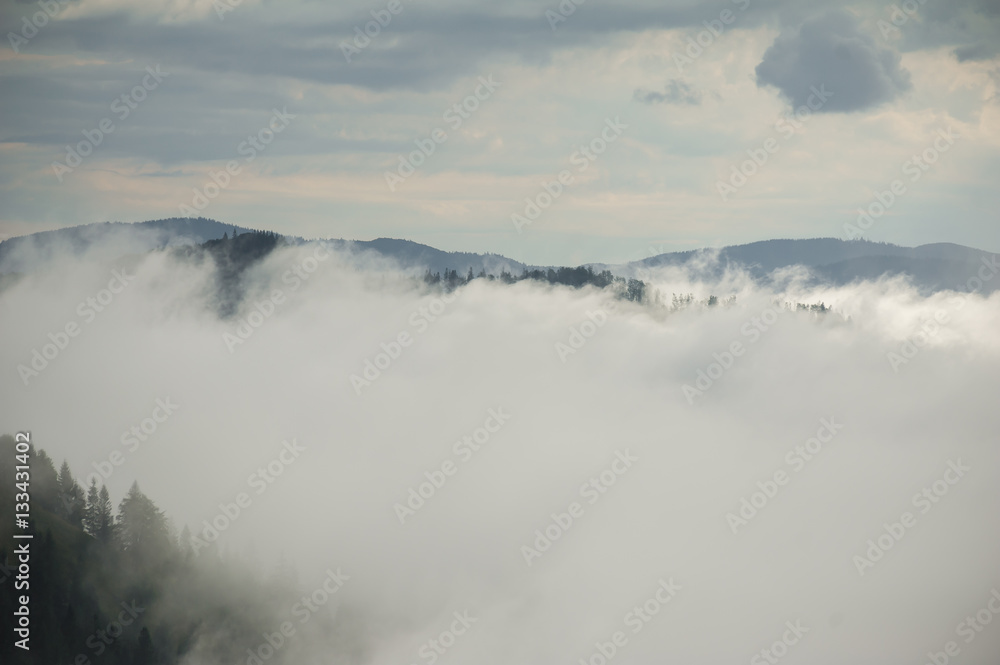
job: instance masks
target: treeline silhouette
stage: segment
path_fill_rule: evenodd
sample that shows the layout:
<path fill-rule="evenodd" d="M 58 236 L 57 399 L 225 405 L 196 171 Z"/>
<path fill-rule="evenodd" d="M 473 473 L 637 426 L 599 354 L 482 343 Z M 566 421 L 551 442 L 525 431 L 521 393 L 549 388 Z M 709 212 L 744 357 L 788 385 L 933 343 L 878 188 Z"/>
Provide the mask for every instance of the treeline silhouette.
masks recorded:
<path fill-rule="evenodd" d="M 276 248 L 286 245 L 287 241 L 281 235 L 270 231 L 254 230 L 239 234 L 234 226 L 232 238 L 227 231 L 222 239 L 210 240 L 200 245 L 178 247 L 173 250 L 175 256 L 198 265 L 207 259 L 212 260 L 216 267 L 216 287 L 213 296 L 215 308 L 221 317 L 227 317 L 236 313 L 245 291 L 242 276 L 247 269 L 264 258 Z"/>
<path fill-rule="evenodd" d="M 471 266 L 464 276 L 455 269 L 445 269 L 443 273 L 426 271 L 421 280 L 425 285 L 451 291 L 480 279 L 510 285 L 525 281 L 538 282 L 575 288 L 592 287 L 609 290 L 620 299 L 668 311 L 677 311 L 697 306 L 702 307 L 728 306 L 735 303 L 735 295 L 722 298 L 712 295 L 703 300 L 695 300 L 693 294 L 673 293 L 670 301 L 656 289 L 650 287 L 641 279 L 617 276 L 607 269 L 596 273 L 591 266 L 523 270 L 518 275 L 503 269 L 498 275 L 481 270 L 476 274 Z M 276 249 L 291 244 L 285 237 L 270 231 L 254 230 L 239 234 L 234 226 L 232 238 L 227 232 L 222 239 L 208 241 L 200 245 L 180 247 L 172 250 L 185 260 L 199 263 L 209 258 L 216 264 L 216 289 L 212 295 L 216 309 L 223 318 L 235 315 L 238 311 L 244 295 L 243 273 L 250 267 Z M 821 303 L 810 305 L 786 303 L 788 308 L 825 314 L 829 309 Z"/>
<path fill-rule="evenodd" d="M 294 569 L 280 564 L 267 576 L 238 554 L 226 553 L 214 543 L 196 550 L 187 526 L 177 535 L 164 513 L 134 483 L 115 509 L 107 489 L 93 479 L 85 492 L 64 461 L 58 472 L 46 452 L 30 446 L 30 528 L 17 533 L 34 533 L 32 541 L 14 541 L 15 464 L 15 439 L 5 434 L 0 437 L 0 610 L 3 637 L 0 641 L 0 663 L 14 665 L 174 665 L 183 661 L 232 664 L 249 662 L 248 648 L 255 651 L 287 621 L 292 620 L 289 611 L 302 596 Z M 341 608 L 335 623 L 328 608 L 322 609 L 292 637 L 267 660 L 268 665 L 299 661 L 306 649 L 321 644 L 328 654 L 357 648 L 347 628 L 351 614 Z M 12 621 L 19 594 L 30 594 L 30 652 L 16 647 Z M 29 589 L 15 590 L 18 563 L 12 543 L 30 542 Z"/>
<path fill-rule="evenodd" d="M 639 279 L 629 279 L 613 275 L 608 269 L 597 273 L 589 266 L 573 268 L 566 267 L 528 270 L 526 267 L 518 276 L 504 270 L 499 275 L 487 274 L 484 269 L 475 275 L 471 267 L 463 279 L 456 270 L 445 270 L 444 275 L 440 272 L 432 273 L 428 270 L 424 276 L 424 282 L 430 285 L 441 285 L 450 290 L 470 283 L 476 279 L 482 279 L 510 284 L 528 280 L 580 288 L 588 285 L 600 288 L 615 287 L 616 292 L 624 299 L 635 302 L 643 302 L 646 294 L 646 284 Z"/>

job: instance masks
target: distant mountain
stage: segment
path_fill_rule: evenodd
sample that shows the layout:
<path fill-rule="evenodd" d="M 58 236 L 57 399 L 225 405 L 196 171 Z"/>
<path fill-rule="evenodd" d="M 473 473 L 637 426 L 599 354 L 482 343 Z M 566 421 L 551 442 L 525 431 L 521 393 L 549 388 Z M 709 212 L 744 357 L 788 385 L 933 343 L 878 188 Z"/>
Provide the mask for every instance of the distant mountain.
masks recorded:
<path fill-rule="evenodd" d="M 682 267 L 704 278 L 718 277 L 731 268 L 742 268 L 764 284 L 777 278 L 776 271 L 798 265 L 810 269 L 814 283 L 842 284 L 904 274 L 923 292 L 945 289 L 966 290 L 969 279 L 976 276 L 983 264 L 992 265 L 994 254 L 950 243 L 930 244 L 912 248 L 860 240 L 848 241 L 832 238 L 800 240 L 778 239 L 721 248 L 668 253 L 622 265 L 588 264 L 596 273 L 606 269 L 619 276 L 641 279 L 653 269 L 670 266 Z M 191 219 L 172 218 L 133 224 L 114 223 L 92 224 L 13 238 L 0 243 L 0 274 L 41 270 L 66 252 L 80 256 L 86 254 L 111 263 L 126 254 L 137 254 L 169 246 L 200 245 L 236 231 L 240 236 L 252 230 L 203 218 Z M 444 251 L 408 240 L 381 238 L 370 241 L 330 240 L 360 264 L 392 266 L 412 272 L 444 273 L 453 270 L 464 277 L 471 269 L 476 276 L 481 272 L 498 276 L 505 271 L 515 275 L 538 268 L 499 255 Z M 1000 289 L 1000 275 L 975 288 L 986 294 Z M 302 238 L 284 237 L 283 242 L 298 244 L 305 242 Z"/>
<path fill-rule="evenodd" d="M 45 268 L 55 259 L 66 255 L 81 256 L 88 254 L 100 260 L 113 261 L 125 254 L 143 253 L 168 246 L 198 244 L 221 238 L 228 232 L 231 236 L 235 227 L 240 234 L 250 230 L 203 218 L 172 218 L 136 223 L 108 222 L 91 224 L 37 233 L 8 239 L 0 243 L 0 273 L 29 272 Z"/>
<path fill-rule="evenodd" d="M 379 238 L 371 241 L 335 241 L 348 251 L 373 254 L 392 259 L 405 269 L 428 270 L 432 273 L 442 273 L 446 270 L 455 270 L 464 277 L 470 269 L 477 275 L 483 270 L 488 274 L 498 275 L 505 271 L 517 275 L 530 266 L 497 254 L 481 254 L 462 252 L 446 252 L 432 247 L 407 240 L 384 238 Z"/>
<path fill-rule="evenodd" d="M 203 218 L 173 218 L 139 223 L 99 223 L 37 233 L 0 242 L 0 273 L 22 273 L 45 269 L 55 258 L 66 255 L 81 256 L 88 254 L 102 261 L 113 261 L 124 255 L 142 253 L 170 246 L 201 245 L 208 241 L 221 239 L 227 233 L 232 237 L 234 229 L 241 235 L 251 232 L 248 228 L 234 226 Z M 408 240 L 381 238 L 370 241 L 333 240 L 339 248 L 362 259 L 366 257 L 382 257 L 390 260 L 404 270 L 429 270 L 433 273 L 456 270 L 464 276 L 470 268 L 477 274 L 481 271 L 498 275 L 503 271 L 520 273 L 527 265 L 496 254 L 480 254 L 461 252 L 447 252 Z M 305 242 L 301 237 L 285 237 L 287 241 L 294 244 Z"/>
<path fill-rule="evenodd" d="M 758 280 L 769 281 L 779 269 L 801 266 L 810 269 L 816 283 L 830 283 L 842 285 L 857 281 L 874 280 L 884 276 L 908 275 L 915 286 L 925 291 L 948 289 L 965 290 L 968 280 L 975 276 L 985 261 L 990 266 L 993 253 L 949 243 L 930 244 L 912 248 L 860 240 L 848 241 L 832 238 L 798 240 L 782 239 L 756 242 L 744 245 L 663 254 L 623 265 L 591 264 L 594 269 L 608 269 L 617 274 L 632 277 L 639 276 L 652 269 L 669 266 L 684 267 L 707 278 L 716 277 L 733 268 L 745 269 Z M 1000 274 L 994 279 L 986 281 L 980 291 L 987 294 L 1000 288 Z"/>

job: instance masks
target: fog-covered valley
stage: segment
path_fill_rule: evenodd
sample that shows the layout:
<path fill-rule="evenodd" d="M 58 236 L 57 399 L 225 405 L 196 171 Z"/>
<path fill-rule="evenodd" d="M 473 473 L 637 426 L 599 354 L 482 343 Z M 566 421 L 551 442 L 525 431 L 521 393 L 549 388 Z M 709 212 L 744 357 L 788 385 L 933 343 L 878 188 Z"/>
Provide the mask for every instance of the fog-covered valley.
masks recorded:
<path fill-rule="evenodd" d="M 51 271 L 23 275 L 0 293 L 4 432 L 31 429 L 32 444 L 68 465 L 84 490 L 92 474 L 117 504 L 135 481 L 172 522 L 173 538 L 187 525 L 196 557 L 238 557 L 265 575 L 290 564 L 301 594 L 319 590 L 330 570 L 348 577 L 326 608 L 358 621 L 350 658 L 302 631 L 275 652 L 274 662 L 522 662 L 566 661 L 640 663 L 669 658 L 701 663 L 748 659 L 788 637 L 789 663 L 916 661 L 958 639 L 965 663 L 990 663 L 1000 637 L 990 626 L 966 646 L 955 627 L 989 602 L 1000 545 L 991 523 L 998 497 L 995 402 L 1000 359 L 998 299 L 970 289 L 921 295 L 902 278 L 816 288 L 804 269 L 784 271 L 769 289 L 735 268 L 706 283 L 673 266 L 646 270 L 644 302 L 630 302 L 614 284 L 603 288 L 481 278 L 451 287 L 376 262 L 366 266 L 322 241 L 278 247 L 240 269 L 238 305 L 220 316 L 219 272 L 210 256 L 196 261 L 173 248 L 129 256 L 118 262 L 69 257 Z M 200 663 L 216 636 L 200 633 L 178 662 Z M 262 639 L 228 647 L 242 663 Z M 296 622 L 290 605 L 274 608 L 277 617 Z"/>

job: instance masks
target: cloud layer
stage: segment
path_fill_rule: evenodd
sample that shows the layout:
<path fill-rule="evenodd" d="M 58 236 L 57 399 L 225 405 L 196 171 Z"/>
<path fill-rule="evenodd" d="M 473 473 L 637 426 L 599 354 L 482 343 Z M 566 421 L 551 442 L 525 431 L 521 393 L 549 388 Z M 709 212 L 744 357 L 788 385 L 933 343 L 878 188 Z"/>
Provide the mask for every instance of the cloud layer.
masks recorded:
<path fill-rule="evenodd" d="M 79 476 L 120 448 L 119 435 L 148 416 L 158 400 L 169 397 L 179 408 L 107 480 L 116 500 L 134 479 L 176 521 L 197 527 L 217 514 L 293 438 L 304 448 L 221 538 L 227 548 L 254 548 L 266 563 L 283 555 L 296 563 L 304 591 L 317 587 L 330 566 L 352 575 L 342 606 L 361 618 L 368 662 L 420 662 L 419 649 L 467 610 L 478 621 L 448 652 L 449 660 L 490 663 L 586 660 L 619 630 L 628 637 L 614 662 L 744 662 L 782 638 L 788 621 L 809 629 L 788 652 L 804 662 L 878 664 L 940 652 L 960 621 L 988 601 L 1000 548 L 992 523 L 999 498 L 996 395 L 1000 364 L 998 298 L 944 293 L 924 299 L 900 281 L 813 292 L 790 271 L 781 291 L 760 291 L 738 272 L 704 284 L 674 271 L 646 275 L 660 292 L 737 298 L 733 304 L 666 312 L 612 301 L 600 292 L 476 282 L 448 297 L 424 291 L 402 276 L 356 270 L 313 245 L 277 252 L 249 276 L 251 290 L 242 312 L 222 322 L 211 312 L 211 271 L 155 254 L 124 266 L 129 285 L 91 316 L 78 306 L 107 287 L 112 265 L 67 261 L 59 274 L 33 276 L 0 292 L 0 389 L 6 430 L 26 428 L 58 460 L 66 456 Z M 16 370 L 71 320 L 82 329 L 26 387 Z M 905 511 L 914 514 L 914 525 L 871 567 L 856 563 Z M 961 650 L 968 665 L 988 665 L 1000 642 L 1000 631 L 989 627 Z M 925 510 L 912 497 L 939 480 L 957 460 L 971 469 Z M 785 309 L 784 302 L 820 303 L 833 308 L 827 315 Z M 662 581 L 679 587 L 668 603 L 653 602 Z M 941 310 L 949 315 L 933 334 L 921 333 Z M 636 633 L 634 607 L 649 605 Z"/>

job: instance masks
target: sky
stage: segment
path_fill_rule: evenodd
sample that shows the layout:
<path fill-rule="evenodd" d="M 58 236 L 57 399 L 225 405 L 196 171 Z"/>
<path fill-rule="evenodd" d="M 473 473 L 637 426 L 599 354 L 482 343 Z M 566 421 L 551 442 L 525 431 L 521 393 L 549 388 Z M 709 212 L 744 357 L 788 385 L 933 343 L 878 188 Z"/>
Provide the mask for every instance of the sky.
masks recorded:
<path fill-rule="evenodd" d="M 694 2 L 487 2 L 186 0 L 5 2 L 0 5 L 0 238 L 80 224 L 193 216 L 311 238 L 407 238 L 447 250 L 495 252 L 535 265 L 630 261 L 662 252 L 775 238 L 849 237 L 862 209 L 870 212 L 862 236 L 907 245 L 949 241 L 998 252 L 1000 113 L 999 101 L 1000 3 L 995 0 L 910 0 L 906 3 L 769 0 Z"/>

